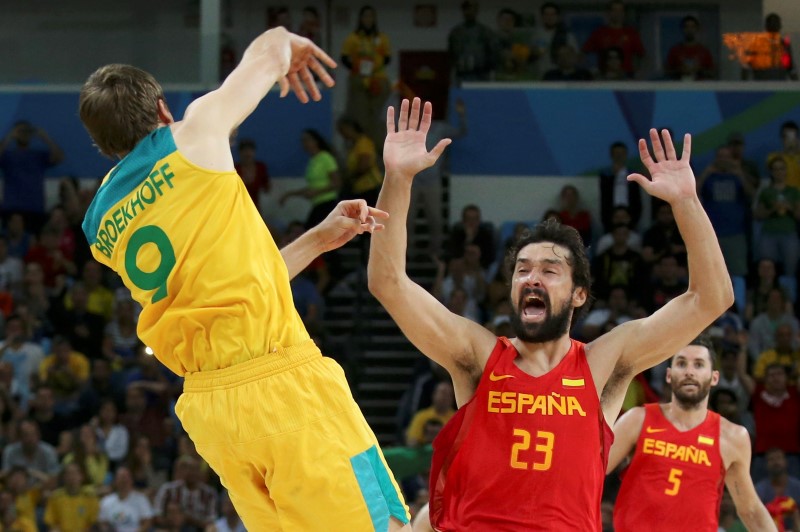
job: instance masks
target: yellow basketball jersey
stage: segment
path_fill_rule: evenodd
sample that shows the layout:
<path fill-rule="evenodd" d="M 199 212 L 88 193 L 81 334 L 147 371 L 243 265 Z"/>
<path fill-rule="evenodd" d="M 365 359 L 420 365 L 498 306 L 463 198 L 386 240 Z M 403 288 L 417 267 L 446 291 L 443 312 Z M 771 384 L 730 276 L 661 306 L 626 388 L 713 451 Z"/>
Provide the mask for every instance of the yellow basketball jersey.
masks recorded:
<path fill-rule="evenodd" d="M 161 127 L 143 139 L 105 178 L 87 213 L 83 227 L 95 258 L 117 272 L 143 309 L 138 322 L 138 334 L 142 341 L 152 348 L 159 360 L 177 374 L 220 369 L 273 352 L 276 348 L 293 346 L 309 338 L 292 300 L 287 269 L 278 249 L 238 175 L 234 172 L 211 171 L 192 164 L 178 151 L 169 127 Z"/>

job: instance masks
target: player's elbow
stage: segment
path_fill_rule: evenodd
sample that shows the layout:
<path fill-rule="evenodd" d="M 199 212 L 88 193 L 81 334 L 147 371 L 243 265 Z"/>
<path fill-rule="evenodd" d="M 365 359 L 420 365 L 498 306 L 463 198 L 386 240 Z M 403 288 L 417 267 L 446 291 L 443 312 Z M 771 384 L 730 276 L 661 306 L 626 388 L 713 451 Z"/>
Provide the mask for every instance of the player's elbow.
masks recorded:
<path fill-rule="evenodd" d="M 382 303 L 388 299 L 394 293 L 398 293 L 399 277 L 391 268 L 383 268 L 370 261 L 367 271 L 368 275 L 368 288 L 371 294 Z"/>
<path fill-rule="evenodd" d="M 709 316 L 711 320 L 715 320 L 729 309 L 734 304 L 735 300 L 734 292 L 731 280 L 727 275 L 722 275 L 718 281 L 712 286 L 707 286 L 702 289 L 693 291 L 699 308 L 703 310 L 703 313 Z"/>

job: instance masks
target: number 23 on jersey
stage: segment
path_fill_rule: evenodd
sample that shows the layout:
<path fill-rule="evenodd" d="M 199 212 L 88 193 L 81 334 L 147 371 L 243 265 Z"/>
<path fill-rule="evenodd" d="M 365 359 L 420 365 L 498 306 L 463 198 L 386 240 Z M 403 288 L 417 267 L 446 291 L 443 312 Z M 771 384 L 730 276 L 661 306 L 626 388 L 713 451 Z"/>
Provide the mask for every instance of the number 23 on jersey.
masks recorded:
<path fill-rule="evenodd" d="M 554 433 L 546 431 L 537 431 L 533 437 L 533 442 L 534 446 L 531 450 L 532 438 L 531 433 L 527 430 L 515 428 L 512 433 L 516 442 L 512 444 L 510 460 L 510 466 L 515 469 L 530 469 L 536 471 L 545 471 L 551 468 L 554 441 Z"/>

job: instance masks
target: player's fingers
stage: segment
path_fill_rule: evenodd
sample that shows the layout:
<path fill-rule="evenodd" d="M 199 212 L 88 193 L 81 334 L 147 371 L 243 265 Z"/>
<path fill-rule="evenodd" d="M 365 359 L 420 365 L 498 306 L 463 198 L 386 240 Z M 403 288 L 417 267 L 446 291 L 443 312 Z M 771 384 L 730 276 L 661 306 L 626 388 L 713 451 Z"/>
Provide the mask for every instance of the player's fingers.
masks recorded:
<path fill-rule="evenodd" d="M 436 146 L 431 150 L 430 155 L 434 157 L 434 160 L 438 159 L 442 154 L 447 146 L 451 143 L 451 139 L 445 138 L 438 142 Z"/>
<path fill-rule="evenodd" d="M 654 163 L 652 158 L 648 149 L 647 143 L 644 139 L 640 139 L 638 145 L 640 156 L 642 162 L 649 171 Z"/>
<path fill-rule="evenodd" d="M 311 57 L 309 62 L 309 66 L 311 69 L 320 79 L 327 87 L 332 87 L 335 85 L 335 81 L 329 73 L 325 68 L 315 57 Z"/>
<path fill-rule="evenodd" d="M 432 105 L 430 101 L 426 101 L 423 107 L 423 112 L 419 130 L 427 134 L 430 128 L 431 123 L 432 119 Z"/>
<path fill-rule="evenodd" d="M 412 102 L 409 120 L 409 129 L 415 131 L 418 129 L 420 121 L 420 113 L 421 101 L 419 97 L 415 97 Z"/>
<path fill-rule="evenodd" d="M 336 68 L 337 64 L 326 52 L 314 44 L 312 50 L 314 56 L 320 61 L 326 65 L 331 68 Z"/>
<path fill-rule="evenodd" d="M 684 161 L 689 162 L 691 154 L 691 142 L 692 138 L 690 134 L 686 133 L 684 137 L 684 140 L 681 160 Z"/>
<path fill-rule="evenodd" d="M 645 191 L 649 191 L 650 186 L 652 185 L 652 181 L 643 175 L 638 173 L 628 175 L 627 180 L 629 181 L 633 181 L 639 184 Z"/>
<path fill-rule="evenodd" d="M 396 133 L 395 122 L 395 110 L 393 106 L 389 106 L 387 110 L 386 123 L 387 134 Z"/>
<path fill-rule="evenodd" d="M 401 132 L 407 130 L 408 126 L 409 102 L 407 99 L 403 99 L 401 105 L 400 109 L 400 113 L 398 123 L 398 131 Z"/>
<path fill-rule="evenodd" d="M 368 207 L 369 215 L 374 218 L 387 219 L 390 217 L 389 213 L 375 207 Z"/>
<path fill-rule="evenodd" d="M 677 156 L 671 136 L 668 130 L 664 129 L 661 131 L 661 135 L 666 152 L 666 155 L 669 160 L 676 160 Z"/>
<path fill-rule="evenodd" d="M 322 97 L 318 87 L 308 67 L 303 67 L 300 71 L 300 76 L 305 86 L 311 93 L 311 98 L 315 101 L 320 101 Z"/>
<path fill-rule="evenodd" d="M 650 136 L 653 152 L 654 160 L 657 162 L 663 161 L 666 159 L 661 140 L 658 133 L 656 129 L 650 129 Z"/>
<path fill-rule="evenodd" d="M 298 73 L 290 73 L 287 77 L 294 93 L 298 99 L 302 103 L 308 103 L 309 100 L 307 95 L 297 74 Z"/>
<path fill-rule="evenodd" d="M 280 96 L 281 98 L 285 97 L 288 93 L 290 89 L 290 85 L 288 81 L 285 77 L 281 78 L 280 78 L 278 82 L 280 90 Z"/>

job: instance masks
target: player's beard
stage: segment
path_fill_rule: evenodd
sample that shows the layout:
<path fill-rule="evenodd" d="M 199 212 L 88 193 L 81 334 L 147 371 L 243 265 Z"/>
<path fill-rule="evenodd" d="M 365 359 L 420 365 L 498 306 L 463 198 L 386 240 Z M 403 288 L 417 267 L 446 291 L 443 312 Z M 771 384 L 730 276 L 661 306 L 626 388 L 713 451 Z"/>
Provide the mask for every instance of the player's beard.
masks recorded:
<path fill-rule="evenodd" d="M 522 295 L 516 312 L 511 315 L 511 324 L 517 338 L 525 342 L 536 343 L 542 343 L 557 340 L 568 332 L 573 309 L 568 305 L 571 300 L 566 301 L 561 311 L 552 315 L 549 297 L 544 291 L 534 290 L 537 296 L 543 300 L 546 306 L 544 320 L 538 323 L 524 323 L 521 317 L 524 310 L 524 300 L 527 292 Z"/>
<path fill-rule="evenodd" d="M 686 383 L 686 379 L 677 384 L 673 379 L 671 384 L 672 392 L 674 397 L 681 406 L 685 409 L 695 409 L 709 396 L 711 385 L 711 378 L 704 382 L 697 380 L 691 381 L 697 384 L 697 390 L 692 393 L 684 391 L 682 385 Z"/>

